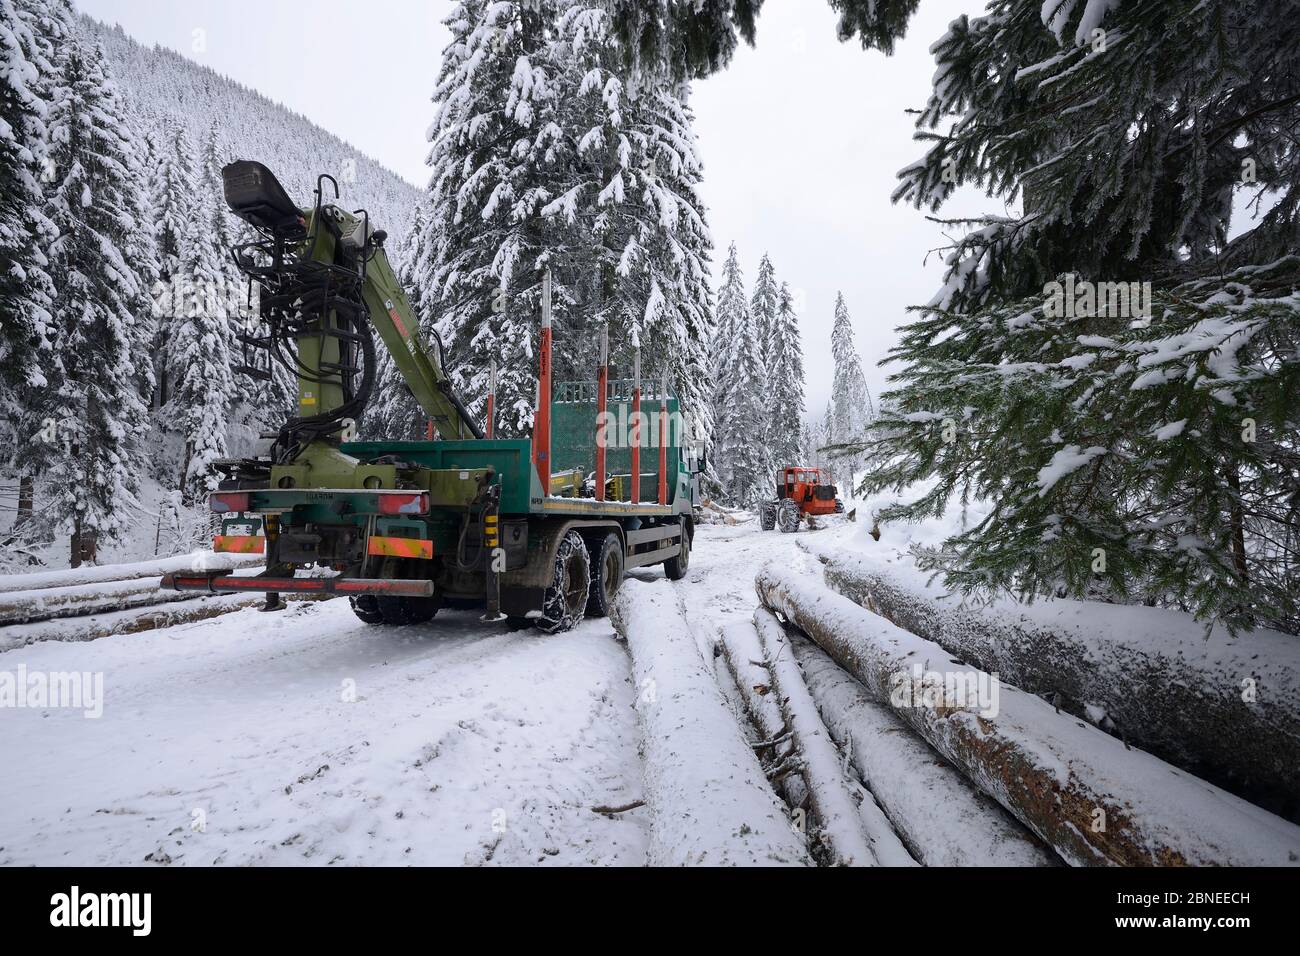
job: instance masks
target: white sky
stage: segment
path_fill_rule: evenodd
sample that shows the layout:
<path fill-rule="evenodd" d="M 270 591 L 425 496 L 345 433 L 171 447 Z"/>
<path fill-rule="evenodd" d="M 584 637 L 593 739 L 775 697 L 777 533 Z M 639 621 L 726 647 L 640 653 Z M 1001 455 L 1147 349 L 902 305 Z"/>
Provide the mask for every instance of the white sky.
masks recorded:
<path fill-rule="evenodd" d="M 692 103 L 705 166 L 704 196 L 715 243 L 715 274 L 731 241 L 736 240 L 747 281 L 752 281 L 764 250 L 799 297 L 807 375 L 808 414 L 819 418 L 831 393 L 830 335 L 836 290 L 845 293 L 873 396 L 881 392 L 886 371 L 875 366 L 895 339 L 893 329 L 906 320 L 905 306 L 927 302 L 940 285 L 940 263 L 926 252 L 943 242 L 938 227 L 913 208 L 889 204 L 897 171 L 920 156 L 905 109 L 924 106 L 935 64 L 927 49 L 959 12 L 980 13 L 981 0 L 925 0 L 892 58 L 835 40 L 835 15 L 825 0 L 767 0 L 759 22 L 756 48 L 741 47 L 728 71 L 697 84 Z M 426 181 L 424 132 L 432 118 L 431 91 L 448 33 L 440 22 L 452 6 L 448 0 L 313 0 L 75 0 L 85 13 L 120 26 L 140 42 L 166 45 L 277 100 L 353 144 L 418 185 Z M 1001 204 L 974 194 L 957 199 L 940 212 L 950 217 L 1002 211 Z M 385 110 L 362 109 L 357 85 L 381 88 Z"/>

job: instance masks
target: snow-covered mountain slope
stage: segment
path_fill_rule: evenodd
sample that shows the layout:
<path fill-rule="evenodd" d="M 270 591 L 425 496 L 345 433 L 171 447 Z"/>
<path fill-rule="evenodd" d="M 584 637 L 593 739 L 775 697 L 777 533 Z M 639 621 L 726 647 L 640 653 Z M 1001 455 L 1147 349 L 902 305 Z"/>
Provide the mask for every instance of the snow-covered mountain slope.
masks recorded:
<path fill-rule="evenodd" d="M 91 38 L 102 42 L 112 73 L 145 123 L 160 128 L 179 122 L 195 145 L 205 143 L 215 123 L 225 158 L 256 159 L 271 168 L 297 202 L 309 203 L 319 173 L 328 173 L 338 178 L 351 207 L 364 207 L 395 241 L 405 239 L 420 190 L 345 141 L 262 94 L 164 47 L 144 47 L 120 29 L 82 16 L 81 25 Z"/>

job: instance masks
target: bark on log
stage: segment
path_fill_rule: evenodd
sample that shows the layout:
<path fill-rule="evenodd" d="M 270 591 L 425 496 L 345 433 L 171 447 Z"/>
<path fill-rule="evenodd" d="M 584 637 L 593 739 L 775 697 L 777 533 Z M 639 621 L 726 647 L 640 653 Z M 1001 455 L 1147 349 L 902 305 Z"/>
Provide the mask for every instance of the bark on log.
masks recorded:
<path fill-rule="evenodd" d="M 9 592 L 0 597 L 0 626 L 20 624 L 163 604 L 193 599 L 203 595 L 193 592 L 160 591 L 158 578 L 142 578 L 93 586 L 82 585 L 27 591 Z"/>
<path fill-rule="evenodd" d="M 777 798 L 700 651 L 676 601 L 676 590 L 663 580 L 650 583 L 628 580 L 619 591 L 612 613 L 613 626 L 627 639 L 638 693 L 637 708 L 643 730 L 644 795 L 650 814 L 649 863 L 653 865 L 811 865 L 803 837 L 793 829 L 787 809 Z"/>
<path fill-rule="evenodd" d="M 908 631 L 941 645 L 946 651 L 1111 732 L 1188 771 L 1293 819 L 1300 813 L 1300 638 L 1262 631 L 1232 639 L 1217 631 L 1207 639 L 1202 628 L 1177 612 L 1070 601 L 1048 602 L 1034 609 L 962 607 L 936 600 L 936 589 L 850 556 L 815 552 L 825 564 L 825 580 L 834 589 Z M 1051 609 L 1051 623 L 1037 618 Z"/>
<path fill-rule="evenodd" d="M 55 588 L 156 577 L 168 572 L 216 570 L 228 570 L 264 565 L 265 559 L 260 555 L 216 554 L 209 551 L 188 555 L 180 555 L 140 562 L 87 566 L 76 569 L 27 572 L 0 576 L 0 593 Z"/>
<path fill-rule="evenodd" d="M 760 741 L 773 741 L 784 737 L 783 743 L 764 749 L 770 766 L 776 766 L 794 751 L 793 739 L 786 726 L 771 686 L 772 676 L 762 660 L 763 652 L 755 630 L 750 623 L 736 623 L 722 628 L 719 643 L 727 669 L 736 687 L 751 724 L 758 732 Z M 808 795 L 802 776 L 789 775 L 777 784 L 789 807 L 805 807 Z"/>
<path fill-rule="evenodd" d="M 989 681 L 989 675 L 953 663 L 941 646 L 907 632 L 820 584 L 797 574 L 769 567 L 758 574 L 756 589 L 762 603 L 797 625 L 972 781 L 1074 865 L 1300 865 L 1300 828 L 1099 731 L 1090 725 L 1060 713 L 1038 697 Z M 960 679 L 966 692 L 978 687 L 986 693 L 974 701 L 942 683 Z"/>
<path fill-rule="evenodd" d="M 760 608 L 755 611 L 754 623 L 771 675 L 781 710 L 803 762 L 802 774 L 833 865 L 859 865 L 912 866 L 917 865 L 870 794 L 847 778 L 842 769 L 840 756 L 806 686 L 782 625 L 770 611 Z"/>
<path fill-rule="evenodd" d="M 791 641 L 808 687 L 832 735 L 850 754 L 853 766 L 867 784 L 912 854 L 926 866 L 1060 866 L 1060 859 L 993 800 L 981 792 L 961 773 L 952 767 L 886 707 L 872 700 L 863 686 L 812 642 L 799 636 Z"/>

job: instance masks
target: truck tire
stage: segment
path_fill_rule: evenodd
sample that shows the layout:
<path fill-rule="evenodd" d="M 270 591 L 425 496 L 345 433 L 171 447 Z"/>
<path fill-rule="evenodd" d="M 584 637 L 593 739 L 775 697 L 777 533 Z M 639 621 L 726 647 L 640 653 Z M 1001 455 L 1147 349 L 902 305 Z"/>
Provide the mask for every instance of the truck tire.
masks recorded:
<path fill-rule="evenodd" d="M 783 499 L 777 511 L 777 525 L 782 533 L 792 533 L 798 530 L 801 517 L 798 506 L 792 499 Z"/>
<path fill-rule="evenodd" d="M 611 606 L 623 579 L 625 566 L 624 543 L 618 534 L 611 532 L 600 541 L 592 555 L 592 575 L 589 597 L 586 608 L 586 615 L 592 617 L 607 617 Z"/>
<path fill-rule="evenodd" d="M 775 501 L 765 501 L 760 504 L 759 513 L 759 518 L 761 530 L 766 531 L 772 531 L 776 526 L 777 504 Z"/>
<path fill-rule="evenodd" d="M 371 594 L 365 594 L 358 597 L 349 597 L 349 602 L 356 617 L 368 625 L 376 625 L 383 624 L 385 620 L 375 596 Z"/>
<path fill-rule="evenodd" d="M 582 620 L 590 593 L 591 581 L 590 555 L 581 534 L 574 528 L 565 534 L 556 552 L 552 582 L 545 592 L 542 617 L 537 620 L 537 627 L 549 634 L 570 630 Z"/>
<path fill-rule="evenodd" d="M 683 522 L 681 540 L 681 547 L 678 555 L 668 559 L 664 563 L 666 577 L 673 582 L 683 579 L 689 569 L 689 563 L 691 540 L 691 527 Z"/>
<path fill-rule="evenodd" d="M 424 623 L 432 619 L 439 608 L 438 598 L 378 596 L 376 601 L 385 624 L 399 626 Z"/>

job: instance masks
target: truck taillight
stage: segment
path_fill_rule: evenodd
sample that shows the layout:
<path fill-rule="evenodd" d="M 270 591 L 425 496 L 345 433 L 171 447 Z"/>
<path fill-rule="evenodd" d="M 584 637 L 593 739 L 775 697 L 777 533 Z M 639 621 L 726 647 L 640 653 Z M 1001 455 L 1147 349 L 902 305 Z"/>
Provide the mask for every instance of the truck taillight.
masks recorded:
<path fill-rule="evenodd" d="M 428 492 L 415 492 L 413 493 L 385 493 L 379 495 L 378 505 L 380 513 L 388 515 L 428 514 L 430 504 Z"/>
<path fill-rule="evenodd" d="M 251 500 L 251 494 L 247 492 L 233 493 L 229 492 L 211 493 L 209 499 L 210 510 L 217 513 L 236 512 L 245 512 L 250 510 Z"/>

